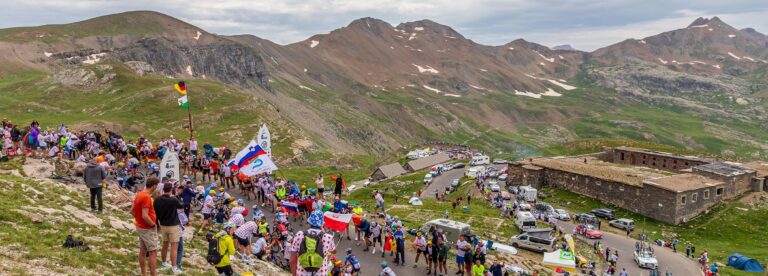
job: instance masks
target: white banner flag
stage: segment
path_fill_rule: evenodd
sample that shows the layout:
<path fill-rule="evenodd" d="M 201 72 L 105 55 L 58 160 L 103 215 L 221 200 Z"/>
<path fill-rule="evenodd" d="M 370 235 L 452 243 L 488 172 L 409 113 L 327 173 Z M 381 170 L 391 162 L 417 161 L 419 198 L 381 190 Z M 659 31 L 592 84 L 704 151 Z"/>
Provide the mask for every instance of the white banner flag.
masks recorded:
<path fill-rule="evenodd" d="M 278 168 L 267 154 L 260 155 L 249 164 L 244 166 L 239 171 L 247 176 L 253 176 L 258 174 L 265 173 L 265 172 L 270 173 L 273 171 L 278 170 Z"/>
<path fill-rule="evenodd" d="M 268 153 L 271 153 L 271 136 L 266 124 L 263 124 L 258 133 L 257 141 L 261 148 Z"/>
<path fill-rule="evenodd" d="M 166 151 L 160 164 L 160 178 L 165 177 L 170 171 L 171 173 L 170 178 L 174 179 L 178 182 L 180 180 L 179 171 L 179 160 L 178 155 L 174 150 Z"/>

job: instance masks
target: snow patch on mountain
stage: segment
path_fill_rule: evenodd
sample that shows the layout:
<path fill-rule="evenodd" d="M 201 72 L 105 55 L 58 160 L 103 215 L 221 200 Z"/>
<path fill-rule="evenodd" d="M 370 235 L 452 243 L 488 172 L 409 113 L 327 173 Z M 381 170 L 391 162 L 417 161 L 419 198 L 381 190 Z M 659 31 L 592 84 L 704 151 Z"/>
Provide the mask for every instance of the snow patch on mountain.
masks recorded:
<path fill-rule="evenodd" d="M 192 76 L 193 74 L 192 68 L 191 65 L 189 65 L 186 67 L 186 71 L 188 75 Z"/>
<path fill-rule="evenodd" d="M 741 60 L 741 57 L 738 56 L 730 52 L 728 52 L 728 56 L 729 55 L 735 59 L 737 60 Z"/>
<path fill-rule="evenodd" d="M 195 40 L 199 40 L 200 36 L 201 38 L 202 33 L 200 31 L 196 31 L 196 36 L 194 38 Z"/>
<path fill-rule="evenodd" d="M 508 50 L 514 50 L 514 47 L 509 47 Z"/>
<path fill-rule="evenodd" d="M 461 95 L 448 93 L 444 93 L 444 96 L 453 97 L 459 98 L 462 97 Z"/>
<path fill-rule="evenodd" d="M 425 29 L 422 27 L 415 27 L 414 30 L 417 31 L 422 31 Z"/>
<path fill-rule="evenodd" d="M 733 34 L 729 34 L 728 36 L 729 38 L 733 38 L 737 36 Z"/>
<path fill-rule="evenodd" d="M 658 59 L 662 64 L 666 64 L 669 63 L 665 60 L 659 57 Z"/>
<path fill-rule="evenodd" d="M 319 45 L 320 42 L 317 40 L 312 40 L 310 46 L 310 48 L 314 48 Z"/>
<path fill-rule="evenodd" d="M 487 91 L 487 89 L 479 86 L 471 85 L 472 84 L 468 85 L 472 88 L 479 90 L 483 90 Z"/>
<path fill-rule="evenodd" d="M 102 58 L 106 56 L 106 53 L 99 53 L 95 54 L 92 54 L 88 56 L 86 56 L 86 60 L 83 60 L 82 63 L 85 64 L 94 64 L 100 61 L 101 59 Z"/>
<path fill-rule="evenodd" d="M 555 80 L 549 79 L 548 81 L 551 83 L 556 85 L 564 89 L 569 91 L 572 90 L 576 89 L 577 87 L 566 84 L 560 82 Z"/>
<path fill-rule="evenodd" d="M 482 69 L 478 69 L 483 72 L 487 72 L 489 70 L 484 69 L 480 68 Z"/>
<path fill-rule="evenodd" d="M 540 95 L 546 96 L 559 97 L 563 95 L 555 91 L 551 88 L 548 88 L 547 91 Z"/>
<path fill-rule="evenodd" d="M 711 65 L 715 68 L 720 69 L 721 68 L 719 64 Z"/>
<path fill-rule="evenodd" d="M 423 84 L 423 88 L 424 88 L 428 90 L 432 91 L 439 94 L 443 92 L 442 91 L 438 89 L 431 87 L 425 84 L 424 86 Z"/>
<path fill-rule="evenodd" d="M 743 56 L 743 58 L 753 62 L 756 62 L 756 60 L 752 58 L 747 56 Z"/>
<path fill-rule="evenodd" d="M 704 24 L 702 25 L 697 25 L 691 26 L 688 28 L 701 28 L 708 27 L 708 24 Z"/>
<path fill-rule="evenodd" d="M 300 88 L 306 90 L 316 92 L 315 90 L 309 87 L 303 85 L 299 85 Z"/>
<path fill-rule="evenodd" d="M 526 97 L 536 98 L 538 99 L 542 97 L 542 95 L 540 94 L 524 91 L 520 92 L 522 91 L 515 90 L 515 95 L 528 96 Z"/>
<path fill-rule="evenodd" d="M 535 50 L 533 51 L 545 60 L 551 63 L 553 63 L 555 59 L 553 58 L 548 58 L 539 52 Z"/>
<path fill-rule="evenodd" d="M 646 44 L 646 41 L 644 40 L 640 40 L 639 43 L 644 44 Z"/>
<path fill-rule="evenodd" d="M 558 55 L 558 56 L 560 60 L 564 60 L 564 57 L 562 55 Z"/>
<path fill-rule="evenodd" d="M 48 52 L 44 52 L 44 54 L 46 57 L 50 57 L 54 54 Z"/>
<path fill-rule="evenodd" d="M 410 37 L 408 39 L 409 41 L 415 39 L 417 34 L 415 33 L 411 33 Z"/>
<path fill-rule="evenodd" d="M 425 73 L 425 72 L 437 74 L 440 72 L 428 65 L 424 67 L 421 66 L 416 64 L 411 64 L 414 66 L 418 68 L 419 73 Z"/>

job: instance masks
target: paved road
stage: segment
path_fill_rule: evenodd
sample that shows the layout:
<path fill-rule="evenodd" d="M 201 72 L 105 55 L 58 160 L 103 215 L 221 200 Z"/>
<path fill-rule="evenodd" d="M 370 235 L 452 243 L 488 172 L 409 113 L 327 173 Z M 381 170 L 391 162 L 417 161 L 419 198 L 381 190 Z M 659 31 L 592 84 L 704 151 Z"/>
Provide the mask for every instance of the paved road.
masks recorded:
<path fill-rule="evenodd" d="M 639 268 L 633 260 L 633 254 L 636 240 L 628 237 L 607 232 L 606 231 L 604 237 L 600 240 L 605 246 L 618 251 L 619 259 L 617 263 L 617 269 L 626 268 L 630 275 L 649 275 L 650 270 Z M 666 271 L 670 272 L 674 275 L 696 276 L 702 274 L 698 267 L 698 263 L 692 260 L 687 258 L 681 254 L 673 253 L 671 249 L 667 248 L 663 248 L 653 245 L 656 256 L 659 263 L 659 270 L 663 276 Z M 561 221 L 557 223 L 563 228 L 566 233 L 571 233 L 576 226 L 575 224 L 570 222 Z M 579 235 L 578 238 L 591 245 L 596 240 L 587 239 Z M 608 222 L 603 222 L 602 225 L 607 226 Z"/>
<path fill-rule="evenodd" d="M 636 240 L 628 237 L 606 232 L 604 237 L 601 240 L 604 245 L 609 247 L 613 250 L 618 250 L 619 258 L 617 265 L 619 272 L 621 268 L 626 268 L 630 275 L 649 275 L 650 270 L 639 268 L 635 263 L 633 259 L 633 254 Z M 696 262 L 687 258 L 682 254 L 674 253 L 668 248 L 663 248 L 653 245 L 659 264 L 659 270 L 663 275 L 668 269 L 673 275 L 690 276 L 695 276 L 702 275 Z M 446 172 L 442 175 L 435 178 L 427 190 L 425 197 L 434 197 L 434 190 L 443 190 L 449 185 L 453 179 L 459 178 L 463 175 L 464 169 Z M 561 225 L 566 233 L 572 233 L 573 229 L 577 226 L 570 222 L 561 221 L 557 224 Z M 591 245 L 594 240 L 576 237 L 585 241 Z M 497 168 L 501 169 L 504 165 L 491 165 Z M 506 185 L 500 183 L 503 190 L 506 190 Z M 607 226 L 607 221 L 603 221 L 602 225 Z"/>

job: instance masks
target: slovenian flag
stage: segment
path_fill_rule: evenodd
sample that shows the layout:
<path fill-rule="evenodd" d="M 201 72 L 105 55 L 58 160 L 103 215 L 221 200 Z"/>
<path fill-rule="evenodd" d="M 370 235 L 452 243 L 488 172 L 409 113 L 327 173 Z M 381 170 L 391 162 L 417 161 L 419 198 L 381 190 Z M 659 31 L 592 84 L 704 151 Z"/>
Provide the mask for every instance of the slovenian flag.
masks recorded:
<path fill-rule="evenodd" d="M 180 94 L 185 95 L 187 94 L 186 86 L 184 81 L 181 81 L 174 85 L 175 88 Z"/>
<path fill-rule="evenodd" d="M 347 229 L 352 218 L 352 214 L 344 214 L 334 213 L 328 211 L 324 213 L 324 227 L 332 230 L 336 232 L 342 232 Z"/>
<path fill-rule="evenodd" d="M 297 216 L 299 215 L 297 203 L 289 201 L 282 200 L 281 203 L 282 205 L 288 213 L 295 215 L 293 216 Z"/>
<path fill-rule="evenodd" d="M 185 96 L 180 97 L 177 102 L 179 106 L 185 109 L 187 109 L 189 108 L 189 104 L 187 95 L 183 95 Z"/>
<path fill-rule="evenodd" d="M 236 170 L 245 166 L 249 164 L 259 156 L 267 153 L 259 146 L 255 140 L 252 140 L 244 149 L 237 153 L 233 161 L 228 164 L 231 169 Z"/>

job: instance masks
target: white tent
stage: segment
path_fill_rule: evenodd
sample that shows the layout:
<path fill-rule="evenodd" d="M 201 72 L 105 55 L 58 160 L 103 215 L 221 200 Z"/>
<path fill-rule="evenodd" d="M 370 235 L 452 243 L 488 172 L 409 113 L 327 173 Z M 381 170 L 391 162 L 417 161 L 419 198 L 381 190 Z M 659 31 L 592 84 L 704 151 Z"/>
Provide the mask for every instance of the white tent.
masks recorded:
<path fill-rule="evenodd" d="M 576 263 L 575 262 L 575 256 L 570 251 L 558 250 L 555 251 L 550 253 L 544 253 L 542 264 L 547 267 L 553 270 L 557 271 L 558 268 L 575 274 Z"/>

